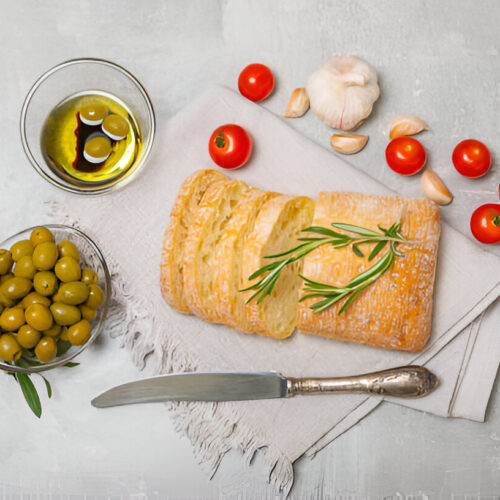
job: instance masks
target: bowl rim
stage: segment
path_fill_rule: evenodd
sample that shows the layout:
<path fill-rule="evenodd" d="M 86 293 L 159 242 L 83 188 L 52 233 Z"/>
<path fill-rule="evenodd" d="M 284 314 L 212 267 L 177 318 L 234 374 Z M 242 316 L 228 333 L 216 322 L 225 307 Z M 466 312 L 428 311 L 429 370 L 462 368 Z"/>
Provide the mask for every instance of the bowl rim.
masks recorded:
<path fill-rule="evenodd" d="M 150 154 L 153 146 L 156 129 L 156 119 L 152 102 L 146 90 L 137 78 L 130 72 L 122 66 L 118 64 L 105 59 L 89 57 L 84 57 L 64 61 L 46 70 L 35 82 L 30 89 L 24 100 L 21 110 L 19 127 L 20 127 L 21 142 L 24 151 L 33 168 L 47 181 L 51 184 L 59 188 L 72 193 L 82 195 L 95 195 L 104 194 L 127 185 L 130 181 L 134 179 L 146 161 Z M 45 80 L 58 71 L 69 66 L 77 64 L 87 64 L 85 63 L 101 64 L 112 68 L 123 74 L 133 82 L 141 94 L 147 106 L 150 131 L 150 138 L 142 153 L 139 165 L 134 170 L 131 174 L 108 184 L 96 186 L 94 188 L 84 189 L 77 186 L 66 184 L 56 178 L 49 176 L 35 158 L 30 148 L 27 137 L 26 126 L 26 116 L 32 99 L 35 93 Z"/>
<path fill-rule="evenodd" d="M 101 332 L 107 316 L 111 295 L 111 275 L 104 256 L 99 248 L 93 240 L 84 232 L 74 227 L 61 224 L 43 224 L 24 229 L 0 241 L 0 248 L 5 241 L 19 237 L 39 227 L 45 227 L 49 229 L 68 231 L 76 234 L 84 239 L 90 246 L 95 253 L 103 269 L 106 286 L 104 301 L 101 307 L 101 315 L 98 323 L 93 330 L 90 339 L 84 344 L 80 346 L 67 356 L 62 359 L 56 358 L 52 361 L 28 368 L 22 367 L 0 360 L 0 370 L 12 373 L 23 373 L 27 374 L 43 372 L 63 365 L 67 363 L 76 357 L 95 341 Z"/>

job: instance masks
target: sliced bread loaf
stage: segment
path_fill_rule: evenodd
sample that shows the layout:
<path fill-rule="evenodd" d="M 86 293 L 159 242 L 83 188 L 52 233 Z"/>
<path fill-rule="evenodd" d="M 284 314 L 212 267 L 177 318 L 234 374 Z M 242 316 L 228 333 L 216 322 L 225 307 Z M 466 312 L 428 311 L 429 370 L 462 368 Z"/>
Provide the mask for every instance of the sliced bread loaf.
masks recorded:
<path fill-rule="evenodd" d="M 314 202 L 306 197 L 294 197 L 281 195 L 271 199 L 264 204 L 257 216 L 252 232 L 244 243 L 242 269 L 246 281 L 245 286 L 249 286 L 255 282 L 248 282 L 248 277 L 260 268 L 272 261 L 263 257 L 280 253 L 296 246 L 300 231 L 311 223 L 314 210 Z M 301 281 L 297 274 L 301 271 L 302 262 L 298 261 L 284 268 L 272 292 L 259 304 L 256 299 L 246 305 L 247 316 L 253 330 L 262 335 L 278 338 L 284 338 L 290 336 L 293 332 L 295 327 L 299 293 Z M 243 292 L 246 301 L 252 296 L 254 290 Z"/>
<path fill-rule="evenodd" d="M 186 303 L 190 310 L 201 318 L 208 321 L 219 321 L 213 298 L 214 260 L 216 248 L 222 234 L 230 219 L 235 208 L 248 189 L 247 185 L 242 181 L 235 180 L 225 183 L 216 183 L 209 188 L 198 206 L 188 229 L 183 256 L 183 273 L 185 297 Z"/>
<path fill-rule="evenodd" d="M 244 295 L 239 292 L 247 281 L 243 279 L 242 268 L 242 259 L 244 242 L 253 229 L 258 214 L 261 208 L 269 199 L 278 196 L 278 193 L 266 192 L 256 188 L 250 188 L 235 208 L 233 214 L 220 238 L 219 244 L 217 245 L 214 263 L 214 277 L 213 298 L 218 320 L 228 326 L 250 333 L 255 332 L 247 318 Z"/>
<path fill-rule="evenodd" d="M 160 271 L 160 277 L 161 291 L 164 299 L 171 307 L 179 311 L 189 313 L 189 309 L 184 299 L 182 268 L 183 260 L 184 242 L 195 211 L 208 187 L 215 183 L 227 181 L 227 177 L 219 171 L 207 169 L 197 171 L 192 174 L 183 182 L 170 215 L 170 220 L 164 235 L 161 258 Z"/>

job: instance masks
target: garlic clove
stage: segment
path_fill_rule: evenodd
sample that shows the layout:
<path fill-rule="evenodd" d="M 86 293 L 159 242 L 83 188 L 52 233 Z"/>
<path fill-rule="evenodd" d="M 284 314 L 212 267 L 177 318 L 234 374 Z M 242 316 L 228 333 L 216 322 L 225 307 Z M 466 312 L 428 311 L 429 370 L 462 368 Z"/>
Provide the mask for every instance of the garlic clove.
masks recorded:
<path fill-rule="evenodd" d="M 376 70 L 369 64 L 355 56 L 334 56 L 327 60 L 325 64 L 312 74 L 307 81 L 306 90 L 310 100 L 310 106 L 313 112 L 331 127 L 348 131 L 356 128 L 371 114 L 374 102 L 378 99 L 380 92 Z"/>
<path fill-rule="evenodd" d="M 387 127 L 387 134 L 391 140 L 403 136 L 409 136 L 417 134 L 424 130 L 428 130 L 428 126 L 424 121 L 417 117 L 408 115 L 402 115 L 396 117 L 390 121 Z"/>
<path fill-rule="evenodd" d="M 421 177 L 421 187 L 424 195 L 429 199 L 440 205 L 447 205 L 451 203 L 453 199 L 453 195 L 452 194 L 437 174 L 428 166 L 424 171 Z"/>
<path fill-rule="evenodd" d="M 291 118 L 301 117 L 306 113 L 310 106 L 308 94 L 304 88 L 296 88 L 292 93 L 289 100 L 287 107 L 284 114 L 284 117 Z"/>
<path fill-rule="evenodd" d="M 332 135 L 331 140 L 331 146 L 338 152 L 345 154 L 353 154 L 358 152 L 362 150 L 366 144 L 369 137 L 365 135 L 345 134 L 339 134 L 337 133 Z"/>

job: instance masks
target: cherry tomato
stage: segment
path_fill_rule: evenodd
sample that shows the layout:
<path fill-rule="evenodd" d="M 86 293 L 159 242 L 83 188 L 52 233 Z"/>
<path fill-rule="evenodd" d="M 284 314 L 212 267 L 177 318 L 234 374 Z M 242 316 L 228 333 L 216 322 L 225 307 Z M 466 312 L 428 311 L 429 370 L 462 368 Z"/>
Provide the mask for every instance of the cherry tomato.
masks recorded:
<path fill-rule="evenodd" d="M 426 162 L 426 151 L 419 141 L 410 137 L 404 136 L 393 139 L 388 145 L 385 153 L 387 163 L 392 170 L 402 175 L 413 175 L 420 171 L 424 166 Z"/>
<path fill-rule="evenodd" d="M 500 204 L 494 204 L 490 203 L 479 206 L 472 214 L 470 223 L 471 231 L 475 238 L 479 241 L 483 243 L 491 244 L 500 242 Z"/>
<path fill-rule="evenodd" d="M 226 124 L 215 129 L 210 138 L 209 145 L 209 153 L 215 163 L 223 168 L 230 169 L 235 169 L 240 167 L 245 164 L 250 156 L 252 149 L 251 139 L 247 133 L 241 126 L 233 124 Z"/>
<path fill-rule="evenodd" d="M 268 97 L 274 88 L 274 77 L 272 72 L 267 66 L 257 63 L 249 65 L 243 69 L 238 78 L 238 87 L 241 94 L 245 97 L 254 102 L 260 101 Z"/>
<path fill-rule="evenodd" d="M 455 148 L 452 155 L 453 163 L 457 171 L 464 176 L 470 178 L 477 178 L 483 176 L 489 169 L 491 165 L 491 156 L 489 150 L 482 142 L 472 139 L 461 141 Z"/>

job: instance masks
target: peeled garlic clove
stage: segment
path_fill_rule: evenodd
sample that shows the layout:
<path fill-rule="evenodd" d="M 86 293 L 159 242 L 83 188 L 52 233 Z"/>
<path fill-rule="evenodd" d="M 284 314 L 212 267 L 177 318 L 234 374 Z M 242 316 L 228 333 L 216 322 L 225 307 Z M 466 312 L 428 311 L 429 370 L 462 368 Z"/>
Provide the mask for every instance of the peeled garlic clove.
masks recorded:
<path fill-rule="evenodd" d="M 353 154 L 358 152 L 363 149 L 367 142 L 369 137 L 365 135 L 343 134 L 333 134 L 331 138 L 331 146 L 337 151 L 343 154 Z"/>
<path fill-rule="evenodd" d="M 310 106 L 313 111 L 317 115 L 331 127 L 344 130 L 352 130 L 359 126 L 372 112 L 373 105 L 380 95 L 376 71 L 372 66 L 355 56 L 334 56 L 308 78 L 306 90 L 310 100 Z"/>
<path fill-rule="evenodd" d="M 451 203 L 453 199 L 453 196 L 446 186 L 436 173 L 428 166 L 424 171 L 421 177 L 421 187 L 423 192 L 426 197 L 440 205 L 447 205 Z"/>
<path fill-rule="evenodd" d="M 297 88 L 292 92 L 286 109 L 283 117 L 291 118 L 300 117 L 306 113 L 309 108 L 309 98 L 305 89 L 303 88 Z"/>
<path fill-rule="evenodd" d="M 390 121 L 387 127 L 387 131 L 388 135 L 391 140 L 403 136 L 409 136 L 417 134 L 424 130 L 428 130 L 428 127 L 426 123 L 417 117 L 408 115 L 402 115 L 397 117 Z"/>

